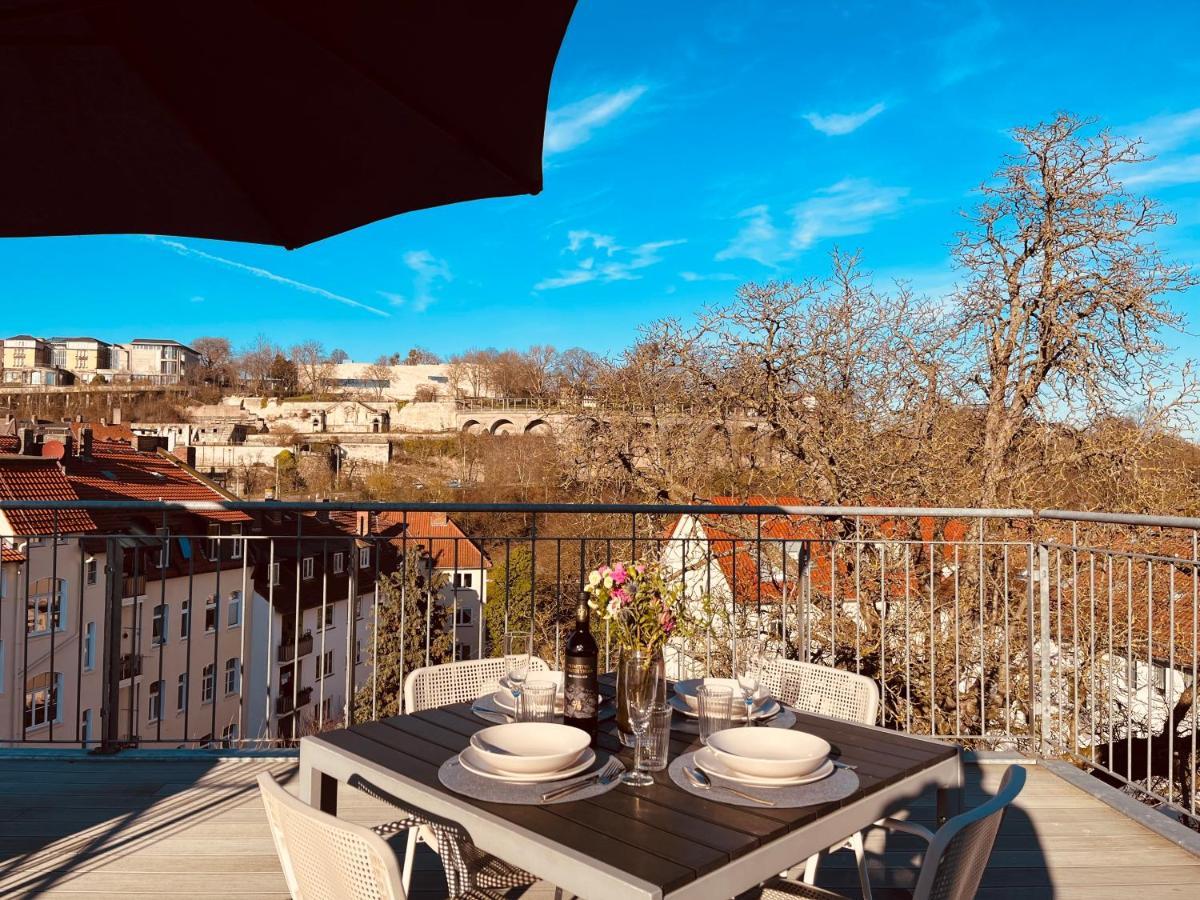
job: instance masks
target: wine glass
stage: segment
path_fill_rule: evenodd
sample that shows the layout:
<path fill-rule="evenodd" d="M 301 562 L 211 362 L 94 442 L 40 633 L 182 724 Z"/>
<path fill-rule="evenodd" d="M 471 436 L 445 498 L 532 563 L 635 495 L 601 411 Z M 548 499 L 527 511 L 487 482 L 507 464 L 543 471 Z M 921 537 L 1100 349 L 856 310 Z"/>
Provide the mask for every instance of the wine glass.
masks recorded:
<path fill-rule="evenodd" d="M 504 641 L 508 686 L 512 694 L 516 719 L 520 719 L 524 683 L 528 676 L 532 651 L 532 633 L 527 631 L 512 631 L 505 635 Z"/>
<path fill-rule="evenodd" d="M 746 727 L 754 726 L 753 715 L 753 708 L 756 696 L 761 682 L 762 672 L 768 661 L 770 656 L 765 639 L 761 637 L 746 654 L 743 665 L 737 676 L 737 681 L 740 688 L 745 706 L 746 720 Z"/>
<path fill-rule="evenodd" d="M 625 652 L 621 659 L 622 679 L 625 686 L 629 723 L 635 738 L 635 756 L 634 767 L 622 776 L 622 784 L 638 787 L 654 784 L 653 778 L 642 770 L 643 760 L 643 746 L 650 722 L 652 710 L 658 701 L 662 676 L 662 657 L 643 651 Z"/>

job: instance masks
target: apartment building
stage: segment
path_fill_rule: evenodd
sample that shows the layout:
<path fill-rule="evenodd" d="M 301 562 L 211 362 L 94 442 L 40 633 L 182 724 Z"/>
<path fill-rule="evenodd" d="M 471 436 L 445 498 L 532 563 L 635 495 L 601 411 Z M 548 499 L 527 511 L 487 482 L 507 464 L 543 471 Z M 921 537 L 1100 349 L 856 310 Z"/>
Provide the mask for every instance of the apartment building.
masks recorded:
<path fill-rule="evenodd" d="M 481 549 L 444 513 L 300 513 L 280 511 L 263 513 L 255 527 L 254 593 L 267 599 L 272 612 L 263 647 L 272 662 L 270 701 L 274 717 L 269 736 L 287 740 L 344 720 L 347 699 L 360 689 L 370 690 L 373 667 L 372 644 L 376 605 L 387 600 L 379 592 L 378 579 L 395 571 L 407 555 L 416 562 L 428 583 L 439 585 L 437 598 L 453 635 L 456 658 L 469 659 L 480 655 L 486 639 L 482 609 L 486 596 L 486 574 L 491 563 Z"/>
<path fill-rule="evenodd" d="M 1 358 L 4 384 L 43 385 L 61 385 L 73 383 L 73 373 L 54 364 L 51 344 L 46 340 L 26 334 L 4 338 Z"/>
<path fill-rule="evenodd" d="M 46 342 L 50 345 L 51 361 L 55 367 L 70 371 L 79 381 L 90 382 L 98 376 L 119 368 L 120 356 L 119 348 L 114 352 L 114 345 L 92 337 L 51 337 Z"/>
<path fill-rule="evenodd" d="M 40 511 L 0 510 L 0 716 L 0 741 L 96 746 L 111 716 L 111 735 L 121 742 L 154 746 L 207 746 L 262 731 L 264 711 L 244 701 L 243 677 L 251 641 L 249 611 L 250 570 L 241 531 L 250 520 L 242 513 L 220 511 L 147 516 L 134 512 Z M 89 428 L 57 440 L 24 434 L 0 438 L 0 498 L 11 500 L 220 500 L 225 496 L 167 454 L 138 451 L 126 442 L 94 440 Z"/>
<path fill-rule="evenodd" d="M 198 352 L 184 344 L 168 339 L 138 338 L 127 344 L 128 362 L 128 378 L 135 381 L 146 381 L 158 384 L 177 384 L 186 381 L 199 366 L 200 356 Z"/>

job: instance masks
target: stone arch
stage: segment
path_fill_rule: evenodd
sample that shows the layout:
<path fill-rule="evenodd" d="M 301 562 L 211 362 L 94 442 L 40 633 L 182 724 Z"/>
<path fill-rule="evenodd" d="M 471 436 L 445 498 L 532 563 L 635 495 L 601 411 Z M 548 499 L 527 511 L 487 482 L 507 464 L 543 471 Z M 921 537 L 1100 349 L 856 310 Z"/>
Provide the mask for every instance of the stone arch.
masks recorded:
<path fill-rule="evenodd" d="M 494 435 L 508 435 L 520 433 L 520 429 L 510 420 L 501 418 L 493 422 L 488 431 Z"/>
<path fill-rule="evenodd" d="M 484 433 L 485 430 L 483 425 L 478 421 L 474 419 L 470 419 L 462 423 L 461 430 L 464 433 L 474 435 L 478 435 Z"/>
<path fill-rule="evenodd" d="M 552 434 L 552 429 L 548 422 L 543 419 L 533 419 L 526 424 L 524 431 L 525 434 L 530 434 L 542 436 L 546 436 Z"/>

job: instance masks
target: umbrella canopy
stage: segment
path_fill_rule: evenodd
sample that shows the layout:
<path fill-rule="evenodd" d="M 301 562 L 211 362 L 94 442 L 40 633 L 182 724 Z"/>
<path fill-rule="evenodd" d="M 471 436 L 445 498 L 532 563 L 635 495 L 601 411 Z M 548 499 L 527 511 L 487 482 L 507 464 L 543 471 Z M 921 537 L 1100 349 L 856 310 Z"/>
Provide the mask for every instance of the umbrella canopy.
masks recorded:
<path fill-rule="evenodd" d="M 576 0 L 343 0 L 207 0 L 201 4 L 153 0 L 0 0 L 0 237 L 110 233 L 155 233 L 298 246 L 398 213 L 471 199 L 539 192 L 546 103 L 552 69 Z"/>

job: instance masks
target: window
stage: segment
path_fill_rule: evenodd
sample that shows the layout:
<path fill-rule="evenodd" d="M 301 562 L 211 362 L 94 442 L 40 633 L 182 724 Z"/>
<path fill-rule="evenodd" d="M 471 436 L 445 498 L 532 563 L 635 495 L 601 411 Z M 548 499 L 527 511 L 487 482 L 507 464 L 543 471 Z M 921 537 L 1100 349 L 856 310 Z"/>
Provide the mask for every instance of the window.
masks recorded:
<path fill-rule="evenodd" d="M 81 737 L 84 750 L 90 745 L 92 738 L 92 709 L 84 709 L 81 715 Z"/>
<path fill-rule="evenodd" d="M 209 703 L 213 701 L 215 686 L 215 672 L 214 667 L 211 663 L 204 666 L 202 673 L 202 686 L 201 695 L 203 703 Z"/>
<path fill-rule="evenodd" d="M 162 694 L 164 693 L 165 683 L 160 681 L 154 681 L 149 688 L 148 711 L 148 721 L 155 722 L 161 718 L 162 708 Z"/>
<path fill-rule="evenodd" d="M 170 563 L 170 546 L 169 529 L 163 528 L 158 528 L 154 531 L 160 539 L 160 544 L 157 563 L 157 567 L 161 569 L 167 568 Z"/>
<path fill-rule="evenodd" d="M 334 608 L 332 604 L 327 604 L 317 613 L 319 624 L 317 629 L 321 631 L 332 628 L 334 623 Z"/>
<path fill-rule="evenodd" d="M 455 643 L 455 660 L 469 660 L 473 658 L 472 649 L 470 643 L 460 642 Z"/>
<path fill-rule="evenodd" d="M 318 656 L 316 660 L 317 666 L 316 678 L 319 680 L 329 677 L 333 674 L 333 650 L 325 651 L 324 656 Z"/>
<path fill-rule="evenodd" d="M 93 557 L 86 559 L 85 568 L 85 577 L 87 585 L 94 585 L 97 583 L 98 571 L 98 561 Z"/>
<path fill-rule="evenodd" d="M 205 628 L 206 632 L 215 632 L 217 619 L 217 596 L 211 595 L 206 599 L 205 610 Z"/>
<path fill-rule="evenodd" d="M 231 745 L 237 742 L 239 738 L 239 733 L 237 723 L 231 723 L 224 728 L 222 732 L 222 739 L 227 745 Z"/>
<path fill-rule="evenodd" d="M 158 604 L 153 609 L 151 644 L 155 646 L 165 643 L 167 634 L 168 614 L 168 607 L 164 604 Z"/>
<path fill-rule="evenodd" d="M 66 583 L 64 579 L 42 578 L 31 584 L 27 612 L 27 632 L 32 635 L 49 633 L 51 626 L 52 617 L 54 629 L 61 632 L 66 630 Z"/>
<path fill-rule="evenodd" d="M 355 644 L 355 664 L 360 664 L 363 662 L 362 643 L 362 639 L 356 639 Z"/>
<path fill-rule="evenodd" d="M 208 531 L 207 556 L 210 561 L 217 561 L 220 557 L 220 525 L 208 525 Z"/>
<path fill-rule="evenodd" d="M 177 712 L 183 712 L 187 709 L 188 703 L 188 673 L 184 672 L 178 676 L 177 685 Z"/>
<path fill-rule="evenodd" d="M 238 627 L 241 623 L 241 595 L 239 591 L 233 591 L 230 596 L 227 606 L 227 628 L 233 628 Z"/>
<path fill-rule="evenodd" d="M 190 632 L 190 599 L 183 599 L 181 607 L 180 634 L 180 639 L 188 639 Z"/>
<path fill-rule="evenodd" d="M 37 728 L 48 724 L 61 722 L 58 699 L 61 695 L 62 685 L 62 673 L 43 672 L 33 677 L 29 682 L 30 686 L 25 695 L 24 723 L 26 728 Z"/>
<path fill-rule="evenodd" d="M 238 537 L 232 542 L 231 553 L 231 559 L 242 559 L 244 550 L 244 540 Z M 235 524 L 230 526 L 231 535 L 238 536 L 242 534 L 242 524 Z"/>
<path fill-rule="evenodd" d="M 280 576 L 281 564 L 278 562 L 273 562 L 270 566 L 270 585 L 275 586 L 280 584 Z"/>
<path fill-rule="evenodd" d="M 308 580 L 312 579 L 314 574 L 314 558 L 310 556 L 308 557 L 304 557 L 302 561 L 301 574 L 303 579 Z"/>
<path fill-rule="evenodd" d="M 455 625 L 460 626 L 470 626 L 472 623 L 472 610 L 469 608 L 458 608 L 455 613 Z"/>
<path fill-rule="evenodd" d="M 85 671 L 93 671 L 95 664 L 96 636 L 96 627 L 94 622 L 88 622 L 85 629 L 84 642 L 83 665 Z"/>
<path fill-rule="evenodd" d="M 334 553 L 332 558 L 333 572 L 335 574 L 342 574 L 345 569 L 345 553 L 340 551 Z"/>
<path fill-rule="evenodd" d="M 226 660 L 224 672 L 224 686 L 226 695 L 236 694 L 240 689 L 240 668 L 238 659 L 234 656 Z"/>
<path fill-rule="evenodd" d="M 462 573 L 456 572 L 454 575 L 454 585 L 455 589 L 464 588 L 470 589 L 473 585 L 473 573 Z"/>
<path fill-rule="evenodd" d="M 370 566 L 370 547 L 364 547 L 359 549 L 359 566 L 362 570 Z"/>
<path fill-rule="evenodd" d="M 332 716 L 332 705 L 331 698 L 326 698 L 321 702 L 320 709 L 321 722 L 327 722 L 331 720 Z"/>
<path fill-rule="evenodd" d="M 354 600 L 355 619 L 360 621 L 363 617 L 363 612 L 364 598 L 359 597 Z"/>

